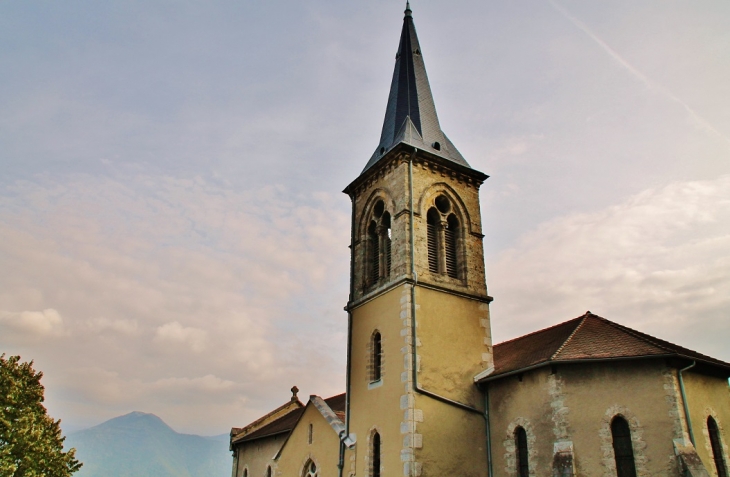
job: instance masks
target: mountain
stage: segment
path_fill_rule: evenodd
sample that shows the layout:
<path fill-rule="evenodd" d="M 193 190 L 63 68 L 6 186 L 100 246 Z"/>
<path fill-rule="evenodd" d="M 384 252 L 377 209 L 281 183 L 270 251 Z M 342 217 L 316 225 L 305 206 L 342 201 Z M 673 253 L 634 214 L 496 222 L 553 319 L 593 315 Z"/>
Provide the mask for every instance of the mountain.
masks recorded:
<path fill-rule="evenodd" d="M 110 420 L 91 428 L 69 434 L 64 444 L 65 449 L 74 447 L 78 450 L 76 456 L 84 465 L 75 477 L 229 477 L 231 470 L 232 457 L 228 449 L 228 435 L 206 437 L 178 433 L 153 414 L 134 412 Z"/>

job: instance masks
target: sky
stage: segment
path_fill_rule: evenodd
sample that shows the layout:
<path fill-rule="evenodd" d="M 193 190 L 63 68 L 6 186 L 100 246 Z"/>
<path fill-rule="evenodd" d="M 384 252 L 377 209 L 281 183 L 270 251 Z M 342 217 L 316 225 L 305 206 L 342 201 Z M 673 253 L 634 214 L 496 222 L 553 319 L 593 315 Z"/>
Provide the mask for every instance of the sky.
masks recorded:
<path fill-rule="evenodd" d="M 101 2 L 0 1 L 0 353 L 18 354 L 44 372 L 47 408 L 68 433 L 134 410 L 155 413 L 180 432 L 215 435 L 247 423 L 288 400 L 290 386 L 325 397 L 344 391 L 350 202 L 341 190 L 357 176 L 378 144 L 405 5 L 394 1 L 133 1 Z M 579 316 L 585 311 L 730 362 L 730 4 L 725 0 L 538 1 L 414 0 L 411 5 L 442 128 L 473 167 L 491 176 L 480 189 L 494 341 L 499 342 Z"/>

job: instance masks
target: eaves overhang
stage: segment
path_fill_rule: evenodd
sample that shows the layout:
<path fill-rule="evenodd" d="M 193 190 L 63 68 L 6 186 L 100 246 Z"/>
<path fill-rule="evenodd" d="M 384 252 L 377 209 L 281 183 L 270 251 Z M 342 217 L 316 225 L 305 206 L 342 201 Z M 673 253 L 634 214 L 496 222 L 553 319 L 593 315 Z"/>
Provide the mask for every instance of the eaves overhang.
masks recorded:
<path fill-rule="evenodd" d="M 713 362 L 675 353 L 635 356 L 600 358 L 589 358 L 562 360 L 549 360 L 524 367 L 497 374 L 490 374 L 485 377 L 475 376 L 475 384 L 480 385 L 495 381 L 545 367 L 569 364 L 592 364 L 606 362 L 619 362 L 645 360 L 678 358 L 688 362 L 696 361 L 707 367 L 721 372 L 726 378 L 730 378 L 730 365 L 726 366 Z"/>
<path fill-rule="evenodd" d="M 445 170 L 449 170 L 457 174 L 467 176 L 479 184 L 483 183 L 490 176 L 470 167 L 464 166 L 422 149 L 416 147 L 406 143 L 399 143 L 383 154 L 383 157 L 371 167 L 365 171 L 349 184 L 342 192 L 352 197 L 355 191 L 362 185 L 378 174 L 392 162 L 398 160 L 403 160 L 403 153 L 413 157 L 413 159 L 432 163 Z"/>

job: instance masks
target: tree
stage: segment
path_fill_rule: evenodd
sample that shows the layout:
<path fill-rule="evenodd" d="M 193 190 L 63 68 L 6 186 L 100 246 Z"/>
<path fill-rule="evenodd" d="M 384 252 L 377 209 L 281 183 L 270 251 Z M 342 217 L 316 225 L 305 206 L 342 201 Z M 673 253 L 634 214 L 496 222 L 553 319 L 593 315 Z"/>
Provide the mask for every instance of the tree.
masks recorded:
<path fill-rule="evenodd" d="M 44 396 L 44 388 L 40 382 L 43 373 L 33 370 L 33 362 L 20 363 L 20 356 L 13 356 L 6 358 L 4 353 L 0 357 L 0 477 L 69 477 L 83 465 L 75 458 L 75 449 L 63 452 L 63 443 L 66 438 L 61 435 L 60 422 L 47 415 L 47 409 L 43 406 Z"/>

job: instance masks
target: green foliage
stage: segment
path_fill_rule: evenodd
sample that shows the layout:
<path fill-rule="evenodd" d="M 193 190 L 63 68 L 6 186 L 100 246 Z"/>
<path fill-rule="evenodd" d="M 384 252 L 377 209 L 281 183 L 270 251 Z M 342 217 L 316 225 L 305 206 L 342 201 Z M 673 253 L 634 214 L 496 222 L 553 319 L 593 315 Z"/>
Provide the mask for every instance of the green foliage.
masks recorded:
<path fill-rule="evenodd" d="M 54 421 L 47 413 L 46 408 L 41 404 L 44 400 L 44 388 L 40 382 L 43 372 L 37 372 L 32 368 L 33 362 L 20 363 L 20 356 L 12 356 L 6 359 L 4 353 L 0 357 L 0 477 L 68 477 L 83 465 L 75 458 L 75 448 L 63 453 L 63 444 L 65 437 L 61 435 L 60 420 Z"/>

